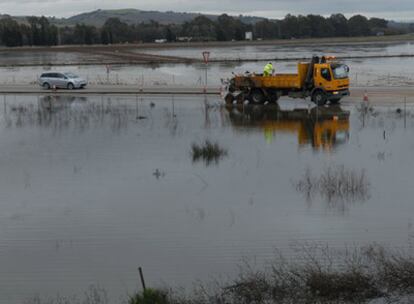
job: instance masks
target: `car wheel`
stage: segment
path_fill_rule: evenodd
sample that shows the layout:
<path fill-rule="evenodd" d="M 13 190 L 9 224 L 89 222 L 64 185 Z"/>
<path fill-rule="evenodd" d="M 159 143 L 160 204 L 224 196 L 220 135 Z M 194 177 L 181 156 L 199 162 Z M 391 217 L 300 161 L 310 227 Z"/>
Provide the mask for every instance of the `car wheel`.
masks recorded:
<path fill-rule="evenodd" d="M 72 90 L 74 89 L 74 87 L 73 83 L 69 83 L 67 86 L 67 89 Z"/>
<path fill-rule="evenodd" d="M 51 89 L 50 88 L 50 84 L 46 82 L 44 83 L 43 83 L 42 87 L 47 90 Z"/>

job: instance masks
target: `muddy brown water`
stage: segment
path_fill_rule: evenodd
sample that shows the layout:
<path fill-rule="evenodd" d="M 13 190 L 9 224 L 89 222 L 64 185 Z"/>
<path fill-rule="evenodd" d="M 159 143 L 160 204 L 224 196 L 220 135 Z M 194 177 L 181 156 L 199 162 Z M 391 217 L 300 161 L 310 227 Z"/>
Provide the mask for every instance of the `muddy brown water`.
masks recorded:
<path fill-rule="evenodd" d="M 206 281 L 219 277 L 226 279 L 235 275 L 242 258 L 252 258 L 259 268 L 271 259 L 276 248 L 289 255 L 292 245 L 306 243 L 328 245 L 336 249 L 378 243 L 386 247 L 411 250 L 413 243 L 414 190 L 412 186 L 414 175 L 413 150 L 414 108 L 408 107 L 406 118 L 393 107 L 378 107 L 364 115 L 356 105 L 347 104 L 316 110 L 304 101 L 281 100 L 279 109 L 272 107 L 223 107 L 221 101 L 211 97 L 171 96 L 143 97 L 127 96 L 55 97 L 15 96 L 0 102 L 0 248 L 0 303 L 20 303 L 35 296 L 80 295 L 91 283 L 105 288 L 114 302 L 137 289 L 139 284 L 137 267 L 142 266 L 148 286 L 168 285 L 189 287 L 198 279 Z M 292 185 L 303 176 L 308 167 L 317 176 L 327 167 L 342 166 L 350 170 L 365 170 L 370 186 L 369 195 L 363 199 L 329 201 L 317 195 L 309 200 Z M 192 143 L 206 140 L 217 141 L 229 154 L 215 163 L 193 162 L 190 153 Z"/>

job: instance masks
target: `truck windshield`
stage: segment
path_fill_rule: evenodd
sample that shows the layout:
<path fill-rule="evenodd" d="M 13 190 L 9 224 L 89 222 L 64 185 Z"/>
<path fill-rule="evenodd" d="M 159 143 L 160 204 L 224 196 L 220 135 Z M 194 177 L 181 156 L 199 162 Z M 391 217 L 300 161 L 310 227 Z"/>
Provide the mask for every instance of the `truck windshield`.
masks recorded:
<path fill-rule="evenodd" d="M 333 68 L 332 69 L 333 73 L 335 79 L 343 79 L 348 78 L 349 72 L 349 67 L 345 65 L 335 65 L 331 67 Z"/>

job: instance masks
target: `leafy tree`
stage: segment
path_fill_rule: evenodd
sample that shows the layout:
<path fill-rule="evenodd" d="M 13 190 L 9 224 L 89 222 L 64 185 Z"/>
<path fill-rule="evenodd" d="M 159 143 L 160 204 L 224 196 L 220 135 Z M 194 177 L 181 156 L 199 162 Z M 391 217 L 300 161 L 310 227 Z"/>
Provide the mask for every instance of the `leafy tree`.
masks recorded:
<path fill-rule="evenodd" d="M 51 25 L 46 17 L 43 16 L 39 18 L 37 17 L 27 17 L 27 22 L 28 20 L 30 30 L 29 37 L 29 44 L 34 45 L 41 45 L 39 46 L 48 45 L 56 45 L 58 42 L 58 30 L 55 25 Z"/>
<path fill-rule="evenodd" d="M 308 15 L 307 18 L 307 23 L 309 26 L 311 30 L 310 35 L 310 37 L 329 37 L 333 36 L 334 32 L 334 28 L 333 27 L 328 21 L 328 20 L 323 17 L 319 15 Z"/>
<path fill-rule="evenodd" d="M 216 40 L 216 25 L 213 21 L 208 18 L 204 16 L 200 15 L 191 21 L 183 24 L 182 33 L 183 36 L 187 36 L 192 37 L 196 40 L 202 40 L 200 41 L 207 40 L 205 41 L 212 40 Z"/>
<path fill-rule="evenodd" d="M 377 28 L 384 29 L 388 27 L 388 21 L 384 19 L 380 18 L 370 18 L 369 21 L 368 21 L 371 28 Z"/>
<path fill-rule="evenodd" d="M 348 20 L 348 24 L 350 36 L 367 36 L 371 34 L 370 26 L 368 20 L 365 16 L 359 15 L 355 15 Z"/>
<path fill-rule="evenodd" d="M 254 27 L 254 33 L 255 37 L 261 38 L 264 39 L 270 39 L 279 38 L 278 23 L 271 21 L 267 19 L 263 19 L 263 20 L 257 22 Z"/>
<path fill-rule="evenodd" d="M 242 22 L 241 16 L 238 18 L 223 14 L 214 21 L 201 14 L 191 21 L 183 24 L 160 24 L 154 21 L 131 25 L 123 22 L 118 18 L 109 18 L 101 28 L 78 23 L 74 26 L 56 27 L 47 17 L 27 17 L 27 23 L 20 23 L 10 17 L 3 17 L 0 21 L 0 44 L 8 46 L 35 45 L 82 44 L 141 42 L 152 42 L 156 39 L 164 38 L 168 41 L 175 41 L 178 35 L 191 37 L 196 41 L 220 41 L 243 40 L 246 31 L 253 31 L 255 37 L 266 39 L 281 39 L 323 37 L 367 36 L 382 32 L 387 35 L 414 32 L 414 24 L 402 24 L 393 23 L 381 18 L 367 18 L 361 15 L 355 15 L 348 20 L 343 14 L 334 14 L 327 18 L 319 15 L 296 16 L 288 14 L 283 20 L 274 20 L 262 19 L 254 24 L 247 24 Z"/>
<path fill-rule="evenodd" d="M 291 38 L 296 38 L 300 36 L 299 24 L 298 17 L 289 14 L 285 16 L 285 17 L 281 22 L 281 37 L 290 39 Z"/>
<path fill-rule="evenodd" d="M 346 17 L 342 14 L 332 14 L 329 18 L 328 20 L 333 28 L 333 36 L 340 37 L 345 37 L 349 36 L 348 21 Z"/>
<path fill-rule="evenodd" d="M 23 45 L 23 38 L 21 30 L 19 25 L 16 21 L 9 17 L 5 18 L 0 20 L 0 38 L 2 43 L 7 46 L 19 46 Z"/>
<path fill-rule="evenodd" d="M 248 27 L 238 19 L 231 17 L 226 14 L 218 16 L 216 23 L 216 39 L 220 41 L 240 40 L 244 40 L 244 35 Z"/>
<path fill-rule="evenodd" d="M 171 27 L 172 26 L 166 26 L 164 31 L 165 33 L 165 39 L 169 42 L 177 41 L 176 40 L 176 36 L 173 31 Z"/>
<path fill-rule="evenodd" d="M 127 42 L 131 40 L 132 36 L 130 32 L 130 26 L 126 23 L 122 22 L 119 18 L 109 18 L 102 27 L 101 32 L 101 39 L 102 43 L 106 44 L 123 43 Z"/>
<path fill-rule="evenodd" d="M 96 27 L 83 24 L 76 24 L 76 25 L 73 31 L 73 36 L 72 43 L 79 44 L 95 44 L 100 42 L 100 38 L 97 30 Z"/>

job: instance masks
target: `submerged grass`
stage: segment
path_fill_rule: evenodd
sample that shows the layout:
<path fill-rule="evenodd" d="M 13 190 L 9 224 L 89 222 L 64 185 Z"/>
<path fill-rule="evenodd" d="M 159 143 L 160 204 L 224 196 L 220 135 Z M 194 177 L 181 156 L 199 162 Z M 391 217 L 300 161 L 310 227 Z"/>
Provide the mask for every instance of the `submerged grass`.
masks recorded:
<path fill-rule="evenodd" d="M 210 140 L 206 140 L 201 144 L 193 143 L 191 147 L 191 153 L 193 161 L 194 162 L 198 162 L 196 161 L 202 160 L 208 165 L 212 163 L 213 161 L 218 164 L 218 162 L 222 157 L 227 156 L 228 153 L 226 149 L 220 147 L 220 145 L 216 142 L 211 142 Z"/>
<path fill-rule="evenodd" d="M 340 166 L 327 167 L 320 175 L 314 175 L 309 167 L 300 179 L 294 182 L 294 185 L 297 191 L 304 193 L 310 201 L 315 194 L 318 194 L 328 202 L 334 202 L 339 200 L 344 201 L 366 201 L 370 196 L 370 183 L 364 169 L 358 170 L 348 169 L 342 165 Z"/>

